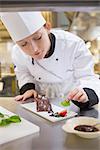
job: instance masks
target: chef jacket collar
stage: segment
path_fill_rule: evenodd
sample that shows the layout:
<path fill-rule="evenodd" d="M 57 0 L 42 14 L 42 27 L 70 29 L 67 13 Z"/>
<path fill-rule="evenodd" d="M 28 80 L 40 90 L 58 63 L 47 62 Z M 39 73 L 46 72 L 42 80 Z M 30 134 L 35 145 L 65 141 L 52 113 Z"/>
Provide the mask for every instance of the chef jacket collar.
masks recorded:
<path fill-rule="evenodd" d="M 49 57 L 53 54 L 55 49 L 55 45 L 56 39 L 54 34 L 50 33 L 49 36 L 51 44 L 49 51 L 47 53 L 44 58 L 48 58 Z"/>

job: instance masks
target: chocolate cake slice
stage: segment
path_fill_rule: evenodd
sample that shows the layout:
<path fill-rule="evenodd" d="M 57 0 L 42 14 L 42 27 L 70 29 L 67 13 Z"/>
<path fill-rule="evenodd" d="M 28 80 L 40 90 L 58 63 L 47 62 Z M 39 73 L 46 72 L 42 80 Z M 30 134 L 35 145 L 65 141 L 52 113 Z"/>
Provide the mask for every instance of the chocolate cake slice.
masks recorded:
<path fill-rule="evenodd" d="M 46 99 L 39 98 L 34 99 L 36 100 L 36 102 L 37 112 L 42 111 L 48 111 L 48 113 L 53 112 L 52 107 L 48 99 L 44 98 Z"/>

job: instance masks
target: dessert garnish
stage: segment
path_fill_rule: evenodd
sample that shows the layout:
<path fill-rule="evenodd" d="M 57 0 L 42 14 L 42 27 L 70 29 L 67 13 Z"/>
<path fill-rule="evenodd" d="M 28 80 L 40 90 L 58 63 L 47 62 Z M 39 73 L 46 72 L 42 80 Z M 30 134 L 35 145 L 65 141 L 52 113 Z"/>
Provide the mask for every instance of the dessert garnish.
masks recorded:
<path fill-rule="evenodd" d="M 54 113 L 53 111 L 50 115 L 50 116 L 57 117 L 65 117 L 67 114 L 67 110 L 64 110 L 62 111 Z"/>
<path fill-rule="evenodd" d="M 70 100 L 66 98 L 66 94 L 65 96 L 62 92 L 60 95 L 61 99 L 62 99 L 64 100 L 60 102 L 60 105 L 65 107 L 70 106 Z"/>
<path fill-rule="evenodd" d="M 60 103 L 60 104 L 65 107 L 70 106 L 70 101 L 69 100 L 65 100 Z"/>

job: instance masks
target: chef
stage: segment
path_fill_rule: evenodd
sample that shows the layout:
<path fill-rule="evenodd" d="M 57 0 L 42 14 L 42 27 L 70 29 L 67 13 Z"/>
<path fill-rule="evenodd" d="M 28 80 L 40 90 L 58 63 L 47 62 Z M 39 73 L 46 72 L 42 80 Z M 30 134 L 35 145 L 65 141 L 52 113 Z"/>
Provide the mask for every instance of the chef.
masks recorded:
<path fill-rule="evenodd" d="M 92 57 L 83 40 L 73 34 L 66 31 L 60 30 L 50 30 L 48 25 L 40 12 L 14 12 L 10 13 L 1 13 L 1 19 L 7 29 L 13 40 L 17 44 L 13 48 L 12 53 L 12 57 L 15 67 L 15 71 L 18 81 L 20 91 L 20 95 L 16 96 L 16 101 L 24 101 L 28 98 L 33 97 L 37 97 L 37 95 L 44 95 L 50 98 L 58 98 L 62 95 L 66 96 L 66 99 L 70 100 L 76 105 L 81 108 L 88 108 L 98 103 L 100 96 L 100 81 L 96 75 L 95 75 L 93 70 L 94 66 Z"/>

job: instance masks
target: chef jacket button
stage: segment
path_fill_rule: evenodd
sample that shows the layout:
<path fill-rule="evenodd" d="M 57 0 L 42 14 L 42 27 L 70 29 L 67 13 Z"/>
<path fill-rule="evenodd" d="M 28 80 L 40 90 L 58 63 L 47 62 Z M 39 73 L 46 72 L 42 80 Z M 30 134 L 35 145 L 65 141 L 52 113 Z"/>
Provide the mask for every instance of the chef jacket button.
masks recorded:
<path fill-rule="evenodd" d="M 34 59 L 32 57 L 32 63 L 34 66 Z"/>
<path fill-rule="evenodd" d="M 41 80 L 41 77 L 39 77 L 39 80 Z"/>
<path fill-rule="evenodd" d="M 56 61 L 58 61 L 58 58 L 56 58 Z"/>

